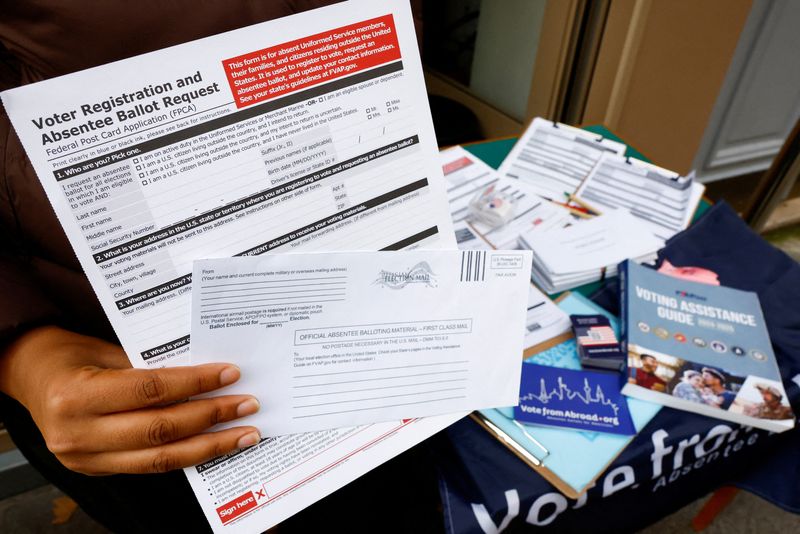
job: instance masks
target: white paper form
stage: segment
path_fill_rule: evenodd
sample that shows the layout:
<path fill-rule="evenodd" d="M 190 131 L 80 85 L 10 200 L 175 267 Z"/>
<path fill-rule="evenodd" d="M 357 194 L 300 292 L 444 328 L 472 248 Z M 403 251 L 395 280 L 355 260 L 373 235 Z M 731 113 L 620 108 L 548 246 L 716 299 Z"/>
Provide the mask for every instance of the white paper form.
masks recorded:
<path fill-rule="evenodd" d="M 497 171 L 459 145 L 440 152 L 440 159 L 444 176 L 447 182 L 447 193 L 452 218 L 455 223 L 465 220 L 469 214 L 469 202 L 475 196 L 497 180 L 499 176 Z"/>
<path fill-rule="evenodd" d="M 3 103 L 85 271 L 134 367 L 173 365 L 188 361 L 191 260 L 201 257 L 255 255 L 274 250 L 395 249 L 411 246 L 454 246 L 453 234 L 412 24 L 400 2 L 379 3 L 363 1 L 272 21 L 4 92 Z"/>
<path fill-rule="evenodd" d="M 639 224 L 638 220 L 625 210 L 615 210 L 561 230 L 544 233 L 538 232 L 523 234 L 522 240 L 533 252 L 533 274 L 536 281 L 541 287 L 551 293 L 600 279 L 604 275 L 615 276 L 617 264 L 628 258 L 641 261 L 654 255 L 657 250 L 663 246 L 663 242 L 654 236 L 646 226 Z"/>
<path fill-rule="evenodd" d="M 261 533 L 411 447 L 468 414 L 463 413 L 416 419 L 263 439 L 258 445 L 185 471 L 199 502 L 212 528 L 218 533 Z"/>
<path fill-rule="evenodd" d="M 454 228 L 455 236 L 458 248 L 464 250 L 491 250 L 493 247 L 477 233 L 473 227 L 466 220 L 462 220 L 453 224 Z"/>
<path fill-rule="evenodd" d="M 610 155 L 606 155 L 598 163 L 577 191 L 575 196 L 589 205 L 601 211 L 606 211 L 620 208 L 627 210 L 648 227 L 655 236 L 664 241 L 688 226 L 705 188 L 703 185 L 688 177 L 683 177 L 672 171 L 632 158 Z"/>
<path fill-rule="evenodd" d="M 566 209 L 551 202 L 536 194 L 533 188 L 526 183 L 511 178 L 503 177 L 496 182 L 496 189 L 514 198 L 516 202 L 513 218 L 507 223 L 499 227 L 493 228 L 480 222 L 470 222 L 471 226 L 487 241 L 491 243 L 496 249 L 510 249 L 519 248 L 518 241 L 521 234 L 534 229 L 544 231 L 561 228 L 575 221 L 575 217 Z"/>
<path fill-rule="evenodd" d="M 242 380 L 225 390 L 230 393 L 249 392 L 259 399 L 263 410 L 241 422 L 257 426 L 266 437 L 493 407 L 514 405 L 518 401 L 531 251 L 416 251 L 270 255 L 253 258 L 231 258 L 195 261 L 195 288 L 192 307 L 193 363 L 215 362 L 230 354 L 242 370 Z"/>
<path fill-rule="evenodd" d="M 536 117 L 514 146 L 498 170 L 501 176 L 518 179 L 533 187 L 536 193 L 547 198 L 562 202 L 566 200 L 565 193 L 573 194 L 603 153 L 624 154 L 625 145 L 584 130 Z"/>
<path fill-rule="evenodd" d="M 530 283 L 527 307 L 525 327 L 525 339 L 524 344 L 526 349 L 534 346 L 569 331 L 571 327 L 571 322 L 568 315 L 534 285 Z"/>

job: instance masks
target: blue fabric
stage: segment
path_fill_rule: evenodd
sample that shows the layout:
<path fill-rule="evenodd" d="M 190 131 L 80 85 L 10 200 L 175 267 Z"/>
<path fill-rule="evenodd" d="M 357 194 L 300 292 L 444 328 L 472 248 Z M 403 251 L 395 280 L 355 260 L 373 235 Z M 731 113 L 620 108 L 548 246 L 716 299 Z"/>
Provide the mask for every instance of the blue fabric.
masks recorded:
<path fill-rule="evenodd" d="M 469 418 L 460 421 L 427 442 L 439 465 L 440 489 L 448 533 L 544 530 L 559 532 L 626 532 L 638 530 L 724 484 L 737 484 L 791 511 L 800 512 L 800 433 L 797 429 L 778 435 L 664 407 L 599 478 L 582 499 L 575 501 L 565 497 Z M 800 265 L 753 233 L 726 203 L 713 206 L 695 225 L 670 240 L 660 255 L 675 265 L 704 267 L 718 273 L 722 284 L 758 293 L 789 398 L 796 413 L 800 404 L 800 386 L 791 379 L 800 374 Z M 611 280 L 596 296 L 596 303 L 616 312 L 616 280 Z"/>

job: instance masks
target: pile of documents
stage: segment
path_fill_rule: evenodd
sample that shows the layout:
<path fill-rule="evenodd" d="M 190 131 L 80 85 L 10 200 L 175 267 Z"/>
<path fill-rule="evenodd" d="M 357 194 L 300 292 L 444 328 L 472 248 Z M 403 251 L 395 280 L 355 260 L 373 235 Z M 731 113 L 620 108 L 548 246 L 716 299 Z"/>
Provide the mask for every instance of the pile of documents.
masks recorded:
<path fill-rule="evenodd" d="M 520 241 L 523 246 L 533 251 L 533 267 L 532 276 L 536 283 L 549 293 L 558 292 L 606 277 L 616 276 L 618 263 L 629 258 L 639 262 L 655 259 L 655 253 L 663 246 L 663 242 L 653 235 L 627 211 L 618 209 L 557 231 L 545 232 L 530 231 L 520 235 Z"/>
<path fill-rule="evenodd" d="M 616 264 L 627 258 L 640 262 L 651 260 L 669 238 L 687 227 L 705 188 L 694 179 L 624 155 L 627 146 L 587 131 L 535 118 L 496 171 L 461 147 L 450 148 L 439 153 L 447 185 L 447 192 L 459 247 L 465 249 L 497 248 L 501 249 L 524 248 L 534 251 L 532 281 L 550 294 L 616 275 Z M 511 196 L 515 201 L 515 210 L 508 223 L 492 227 L 470 213 L 469 200 L 490 186 Z"/>

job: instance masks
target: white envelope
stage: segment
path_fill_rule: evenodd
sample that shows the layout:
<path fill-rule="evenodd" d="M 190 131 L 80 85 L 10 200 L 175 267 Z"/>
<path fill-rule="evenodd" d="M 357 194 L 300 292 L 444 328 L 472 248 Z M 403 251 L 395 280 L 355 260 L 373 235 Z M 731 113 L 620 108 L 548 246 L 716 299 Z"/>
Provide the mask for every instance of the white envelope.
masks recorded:
<path fill-rule="evenodd" d="M 640 221 L 625 210 L 612 210 L 604 214 L 557 231 L 525 234 L 523 238 L 550 273 L 558 274 L 581 273 L 615 265 L 625 259 L 642 257 L 654 253 L 663 246 L 663 241 L 655 237 Z"/>
<path fill-rule="evenodd" d="M 531 251 L 416 251 L 273 255 L 195 261 L 192 312 L 192 363 L 223 361 L 237 363 L 243 372 L 241 381 L 214 394 L 253 394 L 262 402 L 261 412 L 234 424 L 255 424 L 265 437 L 517 404 L 518 398 L 531 261 Z"/>

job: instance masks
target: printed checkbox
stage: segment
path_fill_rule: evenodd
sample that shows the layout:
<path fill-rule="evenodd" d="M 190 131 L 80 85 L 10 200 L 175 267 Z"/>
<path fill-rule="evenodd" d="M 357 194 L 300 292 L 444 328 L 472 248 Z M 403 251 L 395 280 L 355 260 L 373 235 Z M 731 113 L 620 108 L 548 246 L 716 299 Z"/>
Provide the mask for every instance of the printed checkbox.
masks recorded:
<path fill-rule="evenodd" d="M 144 178 L 145 176 L 145 174 L 143 173 L 139 173 L 139 178 Z"/>
<path fill-rule="evenodd" d="M 141 171 L 142 170 L 140 165 L 136 165 L 136 169 L 137 171 Z"/>

